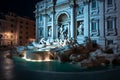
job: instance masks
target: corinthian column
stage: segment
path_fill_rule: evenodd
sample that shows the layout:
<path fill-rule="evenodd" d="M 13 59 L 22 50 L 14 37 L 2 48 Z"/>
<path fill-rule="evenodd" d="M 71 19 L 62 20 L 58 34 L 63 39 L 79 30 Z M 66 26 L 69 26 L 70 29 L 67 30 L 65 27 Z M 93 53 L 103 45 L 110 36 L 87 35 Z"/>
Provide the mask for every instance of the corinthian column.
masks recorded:
<path fill-rule="evenodd" d="M 55 15 L 53 11 L 52 13 L 52 39 L 56 38 L 55 37 Z"/>
<path fill-rule="evenodd" d="M 56 1 L 58 0 L 53 0 L 53 6 L 52 19 L 52 39 L 55 39 L 56 35 L 55 36 L 56 32 L 55 34 L 56 31 L 55 22 L 55 9 Z"/>
<path fill-rule="evenodd" d="M 44 16 L 44 32 L 43 30 L 44 34 L 44 37 L 46 40 L 48 32 L 47 25 L 47 21 L 46 20 L 47 14 L 42 15 Z"/>
<path fill-rule="evenodd" d="M 70 4 L 71 12 L 71 38 L 72 38 L 76 39 L 77 35 L 76 20 L 76 4 L 75 0 L 72 0 L 74 1 Z"/>

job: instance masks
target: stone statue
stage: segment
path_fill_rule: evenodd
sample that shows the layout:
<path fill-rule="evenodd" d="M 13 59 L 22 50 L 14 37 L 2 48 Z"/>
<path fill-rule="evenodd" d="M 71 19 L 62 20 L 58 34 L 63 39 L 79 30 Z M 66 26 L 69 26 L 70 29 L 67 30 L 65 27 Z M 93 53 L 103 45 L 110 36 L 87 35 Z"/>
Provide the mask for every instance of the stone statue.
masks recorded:
<path fill-rule="evenodd" d="M 40 27 L 39 29 L 40 33 L 39 31 L 40 35 L 40 38 L 44 37 L 43 36 L 43 27 Z"/>
<path fill-rule="evenodd" d="M 68 38 L 68 28 L 65 26 L 61 26 L 60 28 L 59 26 L 58 35 L 59 39 L 63 39 L 61 40 L 66 39 Z"/>
<path fill-rule="evenodd" d="M 60 39 L 63 39 L 64 38 L 63 34 L 63 30 L 62 25 L 59 30 L 60 34 Z"/>
<path fill-rule="evenodd" d="M 84 35 L 84 27 L 83 22 L 81 22 L 79 27 L 78 28 L 78 35 Z"/>
<path fill-rule="evenodd" d="M 68 29 L 65 25 L 63 28 L 63 30 L 64 40 L 66 38 L 67 40 L 68 35 L 67 37 L 68 33 Z"/>
<path fill-rule="evenodd" d="M 83 14 L 84 10 L 84 6 L 82 5 L 80 5 L 78 9 L 77 15 L 79 15 Z"/>
<path fill-rule="evenodd" d="M 50 27 L 48 30 L 48 36 L 51 37 L 52 32 L 52 28 Z"/>

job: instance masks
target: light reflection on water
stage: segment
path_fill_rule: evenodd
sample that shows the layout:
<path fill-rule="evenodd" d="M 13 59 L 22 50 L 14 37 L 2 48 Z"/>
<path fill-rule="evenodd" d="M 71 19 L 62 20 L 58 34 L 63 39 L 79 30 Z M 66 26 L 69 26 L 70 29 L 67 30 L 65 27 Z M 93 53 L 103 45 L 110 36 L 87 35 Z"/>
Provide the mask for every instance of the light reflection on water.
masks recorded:
<path fill-rule="evenodd" d="M 8 58 L 4 57 L 9 54 L 8 53 L 7 51 L 3 52 L 0 52 L 0 70 L 1 68 L 0 75 L 1 75 L 0 80 L 14 80 L 15 75 L 14 70 L 14 65 L 12 60 Z"/>
<path fill-rule="evenodd" d="M 40 66 L 43 71 L 44 69 L 44 67 L 51 71 L 52 67 L 55 67 L 52 69 L 56 69 L 55 70 L 59 68 L 61 69 L 62 67 L 62 70 L 66 70 L 66 64 L 61 64 L 63 66 L 60 66 L 60 64 L 55 65 L 56 64 L 52 64 L 49 62 L 44 65 L 48 65 L 46 66 L 40 65 L 36 62 L 32 63 L 34 62 L 28 62 L 28 63 L 23 61 L 19 62 L 18 60 L 17 64 L 14 65 L 15 61 L 13 63 L 12 59 L 7 58 L 5 57 L 6 53 L 7 52 L 1 53 L 1 50 L 0 52 L 0 80 L 99 80 L 97 79 L 102 80 L 120 80 L 119 74 L 120 76 L 120 70 L 110 71 L 106 72 L 105 70 L 105 72 L 91 73 L 83 73 L 85 74 L 81 73 L 83 74 L 79 73 L 76 74 L 72 73 L 74 74 L 63 73 L 63 74 L 58 72 L 57 74 L 57 72 L 53 73 L 49 73 L 33 71 L 28 70 L 28 68 L 33 69 L 33 67 L 37 67 L 40 68 Z M 67 66 L 67 67 L 69 71 L 69 67 L 71 66 Z M 27 64 L 30 67 L 26 67 Z M 44 64 L 44 63 L 45 62 L 41 63 Z M 20 63 L 22 62 L 23 64 Z M 25 66 L 22 65 L 24 64 Z"/>

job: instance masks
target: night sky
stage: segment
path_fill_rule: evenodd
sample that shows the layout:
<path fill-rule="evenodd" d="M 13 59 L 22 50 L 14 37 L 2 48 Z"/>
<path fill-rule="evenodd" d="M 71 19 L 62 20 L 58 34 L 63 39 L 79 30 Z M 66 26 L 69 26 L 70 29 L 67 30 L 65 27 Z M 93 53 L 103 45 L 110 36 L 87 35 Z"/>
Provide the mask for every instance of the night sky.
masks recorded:
<path fill-rule="evenodd" d="M 2 12 L 6 12 L 10 11 L 16 13 L 17 15 L 30 17 L 31 19 L 35 19 L 34 15 L 35 16 L 36 15 L 32 12 L 35 10 L 35 5 L 37 1 L 42 1 L 40 0 L 0 0 L 0 11 Z"/>

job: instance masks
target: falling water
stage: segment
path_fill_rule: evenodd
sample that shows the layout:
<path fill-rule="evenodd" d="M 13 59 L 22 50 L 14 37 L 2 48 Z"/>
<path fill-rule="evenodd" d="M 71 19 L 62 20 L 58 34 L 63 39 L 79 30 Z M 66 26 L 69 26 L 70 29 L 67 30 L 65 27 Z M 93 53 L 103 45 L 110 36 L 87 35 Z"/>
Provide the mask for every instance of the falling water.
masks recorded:
<path fill-rule="evenodd" d="M 23 51 L 22 55 L 24 55 L 22 58 L 28 61 L 38 62 L 47 61 L 51 61 L 54 60 L 50 58 L 55 56 L 53 54 L 52 55 L 50 51 Z"/>

